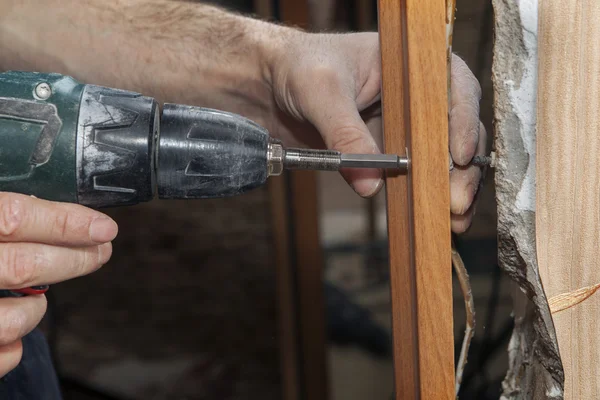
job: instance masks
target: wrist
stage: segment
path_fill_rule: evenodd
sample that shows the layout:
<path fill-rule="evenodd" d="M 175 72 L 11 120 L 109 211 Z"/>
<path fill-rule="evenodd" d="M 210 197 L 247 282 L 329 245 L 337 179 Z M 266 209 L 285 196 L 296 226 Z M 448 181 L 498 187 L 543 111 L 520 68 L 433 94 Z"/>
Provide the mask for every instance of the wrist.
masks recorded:
<path fill-rule="evenodd" d="M 268 87 L 273 88 L 276 82 L 274 82 L 277 68 L 281 65 L 283 59 L 290 50 L 291 45 L 301 40 L 306 33 L 293 27 L 285 26 L 258 20 L 254 20 L 254 25 L 249 27 L 252 31 L 253 40 L 259 55 L 259 62 L 261 74 L 261 78 Z"/>

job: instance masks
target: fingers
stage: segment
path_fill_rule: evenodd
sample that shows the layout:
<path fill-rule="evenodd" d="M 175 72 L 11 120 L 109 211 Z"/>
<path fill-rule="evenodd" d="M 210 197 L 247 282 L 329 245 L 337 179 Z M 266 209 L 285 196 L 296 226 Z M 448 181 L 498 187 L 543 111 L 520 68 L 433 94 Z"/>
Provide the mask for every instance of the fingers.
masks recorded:
<path fill-rule="evenodd" d="M 41 295 L 33 295 L 35 296 L 9 297 L 0 299 L 0 347 L 9 345 L 19 340 L 33 330 L 39 323 L 43 317 L 46 311 L 47 304 L 45 296 Z"/>
<path fill-rule="evenodd" d="M 72 248 L 33 243 L 1 243 L 0 248 L 0 288 L 7 289 L 18 289 L 33 286 L 51 284 L 86 275 L 98 269 L 108 261 L 112 253 L 112 246 L 110 242 L 97 246 Z"/>
<path fill-rule="evenodd" d="M 309 107 L 306 111 L 306 117 L 320 132 L 327 147 L 344 153 L 380 154 L 380 151 L 373 137 L 359 114 L 355 100 L 349 95 L 345 95 L 330 84 L 330 89 L 322 92 L 323 103 L 318 104 L 327 104 L 327 106 Z M 380 189 L 383 184 L 382 177 L 382 171 L 377 169 L 343 169 L 342 175 L 358 194 L 364 197 L 374 196 Z"/>
<path fill-rule="evenodd" d="M 457 56 L 453 55 L 451 67 L 451 103 L 449 127 L 449 142 L 451 155 L 454 162 L 459 165 L 467 165 L 475 154 L 480 135 L 479 130 L 480 126 L 479 119 L 479 102 L 481 98 L 481 89 L 479 83 L 463 60 Z"/>
<path fill-rule="evenodd" d="M 117 224 L 102 213 L 77 205 L 56 203 L 14 193 L 0 193 L 0 289 L 19 289 L 31 286 L 51 284 L 84 275 L 92 272 L 108 261 L 112 251 L 111 242 L 117 233 Z M 0 299 L 0 376 L 4 376 L 18 364 L 22 355 L 22 347 L 21 338 L 33 330 L 40 322 L 46 310 L 46 298 L 42 295 L 29 296 Z"/>
<path fill-rule="evenodd" d="M 0 346 L 0 378 L 4 376 L 18 366 L 22 357 L 23 352 L 22 343 L 20 339 L 10 344 L 4 346 Z"/>
<path fill-rule="evenodd" d="M 47 304 L 45 296 L 41 295 L 32 296 L 0 298 L 0 377 L 2 377 L 15 368 L 19 363 L 21 359 L 23 351 L 21 338 L 31 332 L 40 322 L 46 312 Z"/>
<path fill-rule="evenodd" d="M 455 167 L 450 173 L 450 210 L 452 214 L 461 215 L 465 214 L 471 205 L 478 189 L 480 178 L 481 180 L 481 168 L 477 166 L 470 166 L 468 167 Z"/>
<path fill-rule="evenodd" d="M 0 193 L 0 242 L 31 242 L 71 246 L 89 246 L 109 242 L 116 237 L 118 229 L 116 223 L 105 215 L 101 213 L 79 205 L 51 202 L 23 195 L 11 193 Z"/>
<path fill-rule="evenodd" d="M 316 126 L 322 134 L 325 142 L 328 148 L 339 151 L 343 153 L 353 153 L 378 154 L 380 151 L 374 139 L 359 114 L 353 101 L 341 101 L 336 107 L 338 110 L 333 112 L 339 117 L 334 118 L 324 115 L 320 120 L 320 124 Z M 382 177 L 382 171 L 378 169 L 345 169 L 340 172 L 346 180 L 358 194 L 364 197 L 370 197 L 375 195 L 381 188 L 383 184 Z M 323 114 L 327 114 L 326 110 Z"/>
<path fill-rule="evenodd" d="M 482 171 L 480 167 L 471 165 L 467 167 L 455 166 L 454 170 L 450 173 L 451 200 L 450 205 L 452 216 L 452 230 L 456 233 L 462 233 L 470 226 L 475 210 L 474 202 L 477 194 L 482 176 Z M 480 135 L 477 147 L 476 155 L 484 155 L 486 144 L 486 131 L 484 126 L 480 123 L 479 131 Z"/>
<path fill-rule="evenodd" d="M 466 232 L 470 226 L 475 212 L 476 204 L 473 204 L 471 208 L 462 215 L 457 215 L 453 214 L 451 217 L 451 228 L 452 232 L 459 234 Z"/>

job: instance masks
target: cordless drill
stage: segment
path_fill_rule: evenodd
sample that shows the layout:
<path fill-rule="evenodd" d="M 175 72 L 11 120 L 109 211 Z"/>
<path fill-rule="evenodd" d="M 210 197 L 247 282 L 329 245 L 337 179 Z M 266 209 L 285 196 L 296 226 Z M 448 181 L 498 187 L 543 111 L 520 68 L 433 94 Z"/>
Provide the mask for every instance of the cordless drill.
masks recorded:
<path fill-rule="evenodd" d="M 263 185 L 269 176 L 281 174 L 284 169 L 299 169 L 336 171 L 342 168 L 382 168 L 402 174 L 408 172 L 409 162 L 407 157 L 390 154 L 343 154 L 338 151 L 306 149 L 284 149 L 280 142 L 270 137 L 266 129 L 239 115 L 211 109 L 174 104 L 164 104 L 162 111 L 154 99 L 133 92 L 80 83 L 70 77 L 58 74 L 10 71 L 0 74 L 0 191 L 27 194 L 48 200 L 77 203 L 94 208 L 131 205 L 150 200 L 157 196 L 162 199 L 195 199 L 224 197 L 238 195 Z M 493 160 L 486 156 L 473 158 L 472 164 L 489 165 Z M 18 291 L 25 294 L 44 293 L 46 286 Z"/>
<path fill-rule="evenodd" d="M 95 208 L 136 204 L 151 200 L 156 194 L 163 199 L 194 199 L 232 196 L 241 194 L 264 184 L 269 176 L 280 174 L 284 168 L 295 169 L 336 170 L 343 168 L 389 168 L 406 172 L 408 159 L 395 155 L 376 155 L 342 154 L 334 151 L 302 149 L 284 149 L 279 141 L 272 139 L 264 128 L 241 116 L 212 109 L 165 103 L 162 112 L 154 99 L 133 92 L 79 83 L 70 76 L 13 71 L 0 74 L 0 191 L 23 193 L 49 200 L 77 203 Z"/>
<path fill-rule="evenodd" d="M 261 186 L 272 175 L 279 175 L 284 168 L 295 169 L 336 170 L 344 167 L 365 168 L 389 168 L 407 171 L 407 159 L 392 155 L 350 155 L 324 150 L 284 149 L 279 141 L 272 139 L 264 128 L 241 116 L 216 110 L 175 104 L 164 104 L 162 112 L 154 99 L 133 92 L 79 83 L 69 76 L 12 71 L 0 74 L 0 191 L 27 194 L 48 200 L 77 203 L 94 208 L 129 205 L 152 200 L 156 194 L 163 199 L 196 199 L 235 196 Z M 19 295 L 42 294 L 48 289 L 47 285 L 14 290 Z"/>

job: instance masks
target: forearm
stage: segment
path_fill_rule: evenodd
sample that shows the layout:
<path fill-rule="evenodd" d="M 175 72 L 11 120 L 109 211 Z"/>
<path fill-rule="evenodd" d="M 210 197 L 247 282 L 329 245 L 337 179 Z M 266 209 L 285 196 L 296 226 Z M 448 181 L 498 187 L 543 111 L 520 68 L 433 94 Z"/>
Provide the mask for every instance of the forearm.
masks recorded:
<path fill-rule="evenodd" d="M 30 70 L 68 74 L 84 82 L 138 91 L 163 101 L 193 104 L 229 110 L 251 116 L 260 112 L 259 108 L 270 107 L 270 61 L 284 45 L 286 35 L 292 34 L 291 29 L 228 13 L 210 6 L 194 3 L 182 3 L 169 0 L 124 0 L 118 1 L 96 0 L 0 0 L 0 68 Z"/>

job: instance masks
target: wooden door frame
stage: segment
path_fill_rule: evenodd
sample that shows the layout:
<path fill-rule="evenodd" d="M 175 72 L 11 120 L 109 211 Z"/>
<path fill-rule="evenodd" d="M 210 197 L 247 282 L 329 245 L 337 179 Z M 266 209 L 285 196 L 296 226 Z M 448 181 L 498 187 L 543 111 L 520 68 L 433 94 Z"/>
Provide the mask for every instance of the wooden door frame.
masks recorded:
<path fill-rule="evenodd" d="M 382 64 L 382 97 L 385 153 L 409 154 L 410 162 L 409 174 L 405 176 L 387 176 L 386 181 L 391 287 L 395 383 L 396 399 L 415 399 L 438 400 L 455 398 L 450 215 L 449 197 L 447 49 L 446 40 L 446 3 L 442 0 L 379 0 L 378 6 Z"/>

